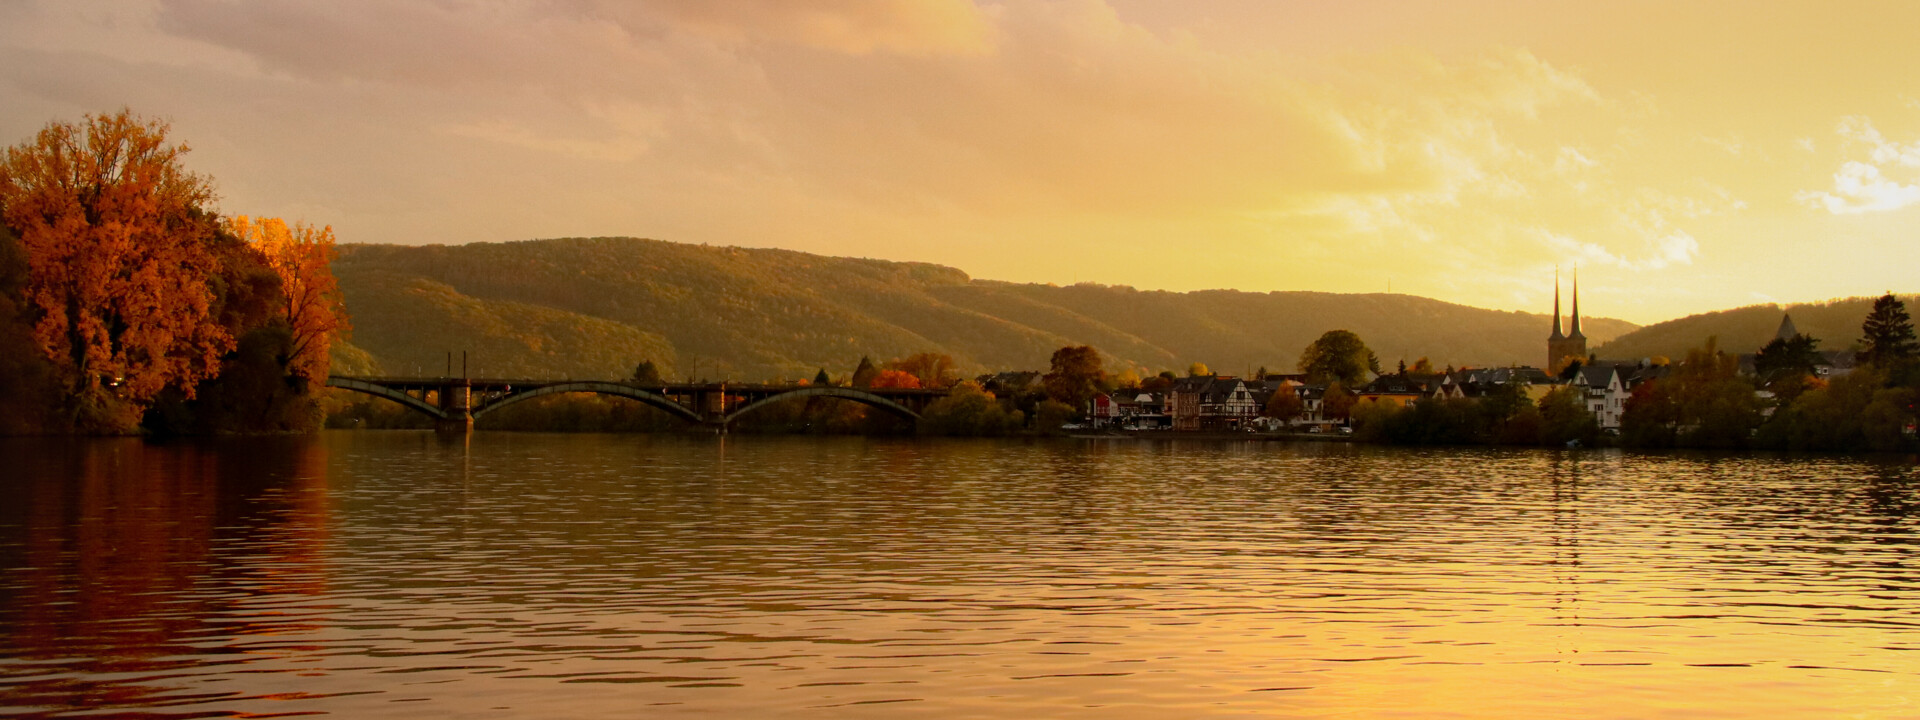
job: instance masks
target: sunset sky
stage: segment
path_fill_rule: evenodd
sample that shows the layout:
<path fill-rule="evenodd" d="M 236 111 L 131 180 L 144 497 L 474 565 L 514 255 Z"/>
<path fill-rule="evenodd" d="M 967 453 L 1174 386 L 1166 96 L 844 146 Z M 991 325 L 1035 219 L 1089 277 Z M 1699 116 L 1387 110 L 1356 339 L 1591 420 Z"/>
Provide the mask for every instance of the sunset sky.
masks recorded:
<path fill-rule="evenodd" d="M 611 234 L 943 263 L 981 278 L 1066 284 L 1087 281 L 1155 289 L 1394 291 L 1498 309 L 1549 310 L 1555 265 L 1581 267 L 1583 310 L 1643 323 L 1741 305 L 1920 290 L 1920 3 L 1431 2 L 818 0 L 156 0 L 150 1 L 0 0 L 0 143 L 19 143 L 49 121 L 126 107 L 171 121 L 192 168 L 215 179 L 223 211 L 331 224 L 343 242 L 447 243 Z"/>

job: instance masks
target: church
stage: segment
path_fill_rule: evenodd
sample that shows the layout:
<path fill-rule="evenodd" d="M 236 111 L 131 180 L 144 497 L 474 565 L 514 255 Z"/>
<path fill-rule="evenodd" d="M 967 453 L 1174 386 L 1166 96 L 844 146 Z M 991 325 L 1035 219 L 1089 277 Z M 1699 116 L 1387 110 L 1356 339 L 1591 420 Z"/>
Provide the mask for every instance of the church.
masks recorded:
<path fill-rule="evenodd" d="M 1563 334 L 1560 301 L 1560 284 L 1558 272 L 1556 270 L 1553 329 L 1547 341 L 1547 362 L 1544 367 L 1551 373 L 1558 372 L 1570 360 L 1586 361 L 1588 357 L 1587 340 L 1581 329 L 1578 295 L 1578 276 L 1576 268 L 1573 276 L 1571 330 Z"/>

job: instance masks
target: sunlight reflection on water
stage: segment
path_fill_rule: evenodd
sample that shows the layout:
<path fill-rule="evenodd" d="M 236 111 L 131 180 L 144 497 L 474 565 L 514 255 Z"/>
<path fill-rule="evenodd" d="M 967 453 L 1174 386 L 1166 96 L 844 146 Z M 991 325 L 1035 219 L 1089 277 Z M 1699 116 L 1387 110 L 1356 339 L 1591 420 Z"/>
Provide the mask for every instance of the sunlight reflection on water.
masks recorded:
<path fill-rule="evenodd" d="M 416 713 L 526 716 L 1063 717 L 1321 716 L 1396 717 L 1913 717 L 1920 645 L 1920 575 L 1913 552 L 1920 496 L 1910 461 L 1474 450 L 1409 450 L 1285 443 L 1060 442 L 486 434 L 451 443 L 427 434 L 371 432 L 177 445 L 111 440 L 64 443 L 0 441 L 14 473 L 0 483 L 0 714 L 54 716 L 98 709 L 166 716 L 323 712 L 355 717 Z"/>

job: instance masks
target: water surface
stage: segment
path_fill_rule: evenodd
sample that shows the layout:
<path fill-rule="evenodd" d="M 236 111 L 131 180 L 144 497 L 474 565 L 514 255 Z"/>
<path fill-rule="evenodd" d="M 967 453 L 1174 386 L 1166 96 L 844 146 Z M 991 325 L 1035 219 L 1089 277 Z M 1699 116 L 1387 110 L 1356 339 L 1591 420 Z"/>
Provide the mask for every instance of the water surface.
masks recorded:
<path fill-rule="evenodd" d="M 463 441 L 405 432 L 339 432 L 304 438 L 153 445 L 134 440 L 0 443 L 0 715 L 59 716 L 104 712 L 165 717 L 322 713 L 361 718 L 425 713 L 479 717 L 1861 717 L 1920 717 L 1920 575 L 1914 551 L 1920 496 L 1913 464 L 1896 459 L 1655 456 L 1602 452 L 1415 450 L 1286 443 L 1072 442 L 482 434 Z"/>

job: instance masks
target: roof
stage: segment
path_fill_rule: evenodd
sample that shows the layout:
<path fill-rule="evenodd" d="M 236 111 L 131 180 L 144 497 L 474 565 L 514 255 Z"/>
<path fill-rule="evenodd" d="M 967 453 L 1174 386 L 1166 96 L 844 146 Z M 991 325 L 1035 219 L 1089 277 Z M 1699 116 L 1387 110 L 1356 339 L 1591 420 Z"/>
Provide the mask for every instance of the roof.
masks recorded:
<path fill-rule="evenodd" d="M 1575 383 L 1591 388 L 1603 388 L 1611 384 L 1614 378 L 1618 373 L 1618 367 L 1610 364 L 1596 364 L 1588 366 L 1583 366 L 1574 380 Z"/>
<path fill-rule="evenodd" d="M 1426 384 L 1417 378 L 1399 373 L 1387 375 L 1381 375 L 1358 391 L 1360 395 L 1424 394 L 1426 390 Z"/>
<path fill-rule="evenodd" d="M 1776 333 L 1776 339 L 1783 340 L 1790 340 L 1800 334 L 1795 327 L 1790 317 L 1790 314 L 1783 313 L 1782 321 Z"/>

